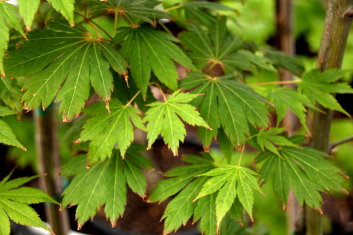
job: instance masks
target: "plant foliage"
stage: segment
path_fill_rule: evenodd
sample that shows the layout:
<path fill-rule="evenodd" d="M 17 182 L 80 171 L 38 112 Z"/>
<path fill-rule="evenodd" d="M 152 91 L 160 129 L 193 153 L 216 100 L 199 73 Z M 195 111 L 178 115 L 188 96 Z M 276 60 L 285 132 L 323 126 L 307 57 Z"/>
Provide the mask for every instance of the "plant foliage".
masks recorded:
<path fill-rule="evenodd" d="M 212 235 L 236 230 L 229 221 L 252 220 L 256 193 L 262 194 L 260 179 L 272 185 L 272 189 L 282 203 L 286 203 L 288 194 L 292 188 L 300 204 L 321 208 L 322 192 L 343 191 L 343 178 L 339 176 L 340 170 L 331 163 L 326 154 L 303 145 L 303 138 L 288 137 L 280 125 L 287 111 L 291 111 L 299 120 L 304 129 L 308 133 L 307 120 L 311 119 L 310 110 L 321 110 L 316 104 L 348 115 L 333 95 L 353 92 L 348 84 L 340 81 L 345 72 L 338 69 L 305 71 L 301 62 L 280 52 L 245 41 L 227 29 L 232 8 L 220 4 L 203 1 L 190 1 L 167 7 L 155 0 L 120 0 L 98 1 L 48 0 L 48 4 L 38 0 L 18 0 L 18 7 L 10 4 L 5 0 L 0 3 L 0 143 L 24 149 L 4 117 L 14 115 L 20 119 L 22 112 L 48 108 L 53 103 L 57 103 L 63 121 L 73 123 L 68 135 L 76 136 L 71 151 L 80 153 L 66 164 L 60 173 L 73 179 L 63 193 L 62 207 L 77 206 L 76 213 L 79 229 L 88 220 L 94 217 L 100 207 L 104 207 L 104 212 L 113 227 L 126 209 L 128 188 L 140 196 L 154 202 L 168 201 L 163 217 L 165 233 L 173 232 L 190 221 L 199 222 L 199 228 L 204 234 Z M 33 178 L 21 178 L 9 181 L 9 175 L 0 184 L 0 234 L 10 235 L 10 221 L 48 229 L 29 205 L 42 202 L 56 202 L 39 190 L 21 186 Z M 160 135 L 174 156 L 178 156 L 180 144 L 189 136 L 196 135 L 205 151 L 197 155 L 182 156 L 186 164 L 168 170 L 163 175 L 167 178 L 159 181 L 148 196 L 144 169 L 152 169 L 153 165 L 142 153 L 147 149 L 135 143 L 145 142 L 149 151 Z M 296 75 L 297 89 L 267 85 L 262 79 L 265 73 L 276 74 L 281 68 Z M 249 144 L 258 154 L 256 161 L 250 162 L 245 153 Z M 220 146 L 220 159 L 212 151 L 212 146 Z M 277 114 L 275 128 L 271 123 L 270 112 Z M 260 82 L 258 86 L 247 84 L 252 79 Z M 242 152 L 235 161 L 235 152 Z M 145 141 L 140 139 L 146 132 Z M 272 80 L 270 84 L 280 83 Z"/>

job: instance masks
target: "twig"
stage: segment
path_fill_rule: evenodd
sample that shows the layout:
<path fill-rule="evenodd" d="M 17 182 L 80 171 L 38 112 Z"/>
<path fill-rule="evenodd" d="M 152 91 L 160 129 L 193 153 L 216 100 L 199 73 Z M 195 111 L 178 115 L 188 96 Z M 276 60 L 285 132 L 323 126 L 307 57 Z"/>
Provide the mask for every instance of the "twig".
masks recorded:
<path fill-rule="evenodd" d="M 344 144 L 348 142 L 353 141 L 353 136 L 350 136 L 342 139 L 329 144 L 329 152 L 330 152 L 336 147 L 340 145 Z"/>
<path fill-rule="evenodd" d="M 74 13 L 82 17 L 90 22 L 100 29 L 102 32 L 106 34 L 109 38 L 110 39 L 112 40 L 113 38 L 109 33 L 98 24 L 89 18 L 80 13 L 76 11 L 74 11 Z"/>

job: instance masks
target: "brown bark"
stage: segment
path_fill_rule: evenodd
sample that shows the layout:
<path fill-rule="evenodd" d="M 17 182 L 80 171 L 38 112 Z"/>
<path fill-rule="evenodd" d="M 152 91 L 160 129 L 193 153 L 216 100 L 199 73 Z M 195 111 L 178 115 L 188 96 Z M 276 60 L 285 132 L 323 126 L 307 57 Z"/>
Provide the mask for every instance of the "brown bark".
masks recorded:
<path fill-rule="evenodd" d="M 36 140 L 37 156 L 39 168 L 39 173 L 41 174 L 40 183 L 43 190 L 55 199 L 59 199 L 63 189 L 61 178 L 58 173 L 60 169 L 60 161 L 57 137 L 57 132 L 56 121 L 54 113 L 53 106 L 51 106 L 45 111 L 37 109 L 35 113 L 35 122 Z M 50 204 L 46 204 L 45 208 L 47 220 L 51 226 L 52 229 L 56 235 L 67 235 L 69 230 L 69 223 L 67 211 L 65 209 L 61 210 L 58 205 Z"/>
<path fill-rule="evenodd" d="M 292 0 L 276 0 L 276 40 L 277 48 L 288 55 L 295 56 L 295 48 L 293 34 L 293 7 Z M 302 220 L 297 217 L 301 217 L 301 213 L 300 208 L 296 199 L 293 192 L 291 190 L 288 198 L 287 209 L 287 218 L 288 234 L 292 234 L 296 227 L 296 223 Z M 295 115 L 291 112 L 287 111 L 286 115 L 283 120 L 282 125 L 287 131 L 289 136 L 293 136 L 298 121 Z M 289 81 L 293 79 L 293 75 L 288 71 L 284 70 L 280 70 L 279 73 L 281 81 Z M 295 89 L 295 84 L 285 84 L 284 86 L 289 87 L 287 88 Z"/>
<path fill-rule="evenodd" d="M 333 68 L 340 68 L 342 63 L 348 35 L 352 23 L 353 15 L 353 0 L 328 0 L 327 5 L 327 10 L 323 35 L 321 43 L 317 66 L 322 70 Z M 328 151 L 330 130 L 332 117 L 332 111 L 319 107 L 325 112 L 314 111 L 313 117 L 313 121 L 311 125 L 312 135 L 312 147 L 319 150 L 326 152 Z M 320 213 L 311 208 L 307 207 L 305 209 L 305 215 L 306 235 L 315 235 L 322 234 L 322 223 Z"/>

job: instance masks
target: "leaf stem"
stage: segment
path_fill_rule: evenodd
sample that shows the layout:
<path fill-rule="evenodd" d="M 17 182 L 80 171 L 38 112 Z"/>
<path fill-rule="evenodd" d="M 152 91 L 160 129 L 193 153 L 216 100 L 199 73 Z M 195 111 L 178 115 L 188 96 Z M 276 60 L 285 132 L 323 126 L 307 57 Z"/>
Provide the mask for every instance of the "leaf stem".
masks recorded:
<path fill-rule="evenodd" d="M 163 98 L 164 102 L 167 102 L 167 99 L 163 91 L 163 90 L 159 84 L 155 82 L 150 83 L 153 84 L 155 84 L 159 89 Z"/>
<path fill-rule="evenodd" d="M 125 106 L 124 104 L 124 107 L 128 107 L 136 98 L 141 92 L 141 90 L 139 90 L 128 102 Z"/>
<path fill-rule="evenodd" d="M 238 163 L 238 167 L 240 167 L 242 160 L 245 147 L 245 143 L 242 147 L 239 159 Z"/>
<path fill-rule="evenodd" d="M 114 37 L 116 35 L 117 31 L 118 17 L 119 17 L 118 12 L 115 11 L 114 16 Z"/>
<path fill-rule="evenodd" d="M 74 13 L 82 17 L 86 20 L 87 20 L 93 24 L 103 32 L 107 36 L 112 40 L 113 38 L 109 33 L 98 24 L 89 18 L 79 12 L 75 11 L 74 12 Z"/>
<path fill-rule="evenodd" d="M 340 140 L 334 142 L 330 144 L 329 145 L 329 152 L 330 152 L 336 147 L 340 145 L 344 144 L 348 142 L 353 141 L 353 136 L 349 136 L 349 137 L 344 138 Z"/>
<path fill-rule="evenodd" d="M 249 85 L 253 86 L 269 85 L 276 85 L 291 84 L 296 84 L 302 82 L 302 80 L 290 80 L 286 81 L 275 81 L 263 82 L 251 84 Z"/>
<path fill-rule="evenodd" d="M 168 12 L 172 10 L 178 9 L 184 6 L 184 4 L 180 3 L 176 5 L 165 9 L 165 11 L 169 11 Z"/>

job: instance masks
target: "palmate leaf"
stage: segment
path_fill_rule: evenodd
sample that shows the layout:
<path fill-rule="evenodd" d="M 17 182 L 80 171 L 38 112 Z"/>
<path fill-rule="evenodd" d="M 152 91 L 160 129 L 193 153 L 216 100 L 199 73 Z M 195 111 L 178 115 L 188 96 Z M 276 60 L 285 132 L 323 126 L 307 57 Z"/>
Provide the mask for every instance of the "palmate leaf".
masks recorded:
<path fill-rule="evenodd" d="M 288 147 L 284 147 L 278 151 L 279 155 L 269 152 L 262 153 L 256 158 L 260 162 L 264 162 L 260 169 L 259 174 L 266 180 L 272 180 L 273 188 L 275 193 L 283 202 L 285 205 L 290 188 L 292 188 L 300 204 L 305 203 L 312 207 L 317 208 L 321 207 L 321 197 L 320 192 L 327 191 L 335 191 L 344 190 L 342 186 L 344 179 L 338 174 L 340 170 L 334 166 L 325 159 L 325 154 L 323 153 L 308 147 L 298 148 Z"/>
<path fill-rule="evenodd" d="M 122 29 L 121 35 L 117 34 L 117 39 L 122 40 L 122 47 L 121 52 L 126 58 L 131 66 L 130 71 L 133 78 L 138 88 L 142 90 L 143 95 L 146 96 L 148 86 L 151 76 L 151 72 L 164 84 L 168 87 L 174 90 L 177 88 L 178 73 L 174 61 L 188 68 L 194 69 L 194 67 L 191 61 L 177 45 L 173 44 L 179 40 L 170 35 L 161 31 L 156 30 L 148 26 L 142 26 L 138 28 L 128 28 Z"/>
<path fill-rule="evenodd" d="M 108 63 L 120 74 L 125 74 L 127 64 L 115 49 L 108 44 L 98 39 L 92 38 L 87 31 L 80 27 L 69 28 L 65 23 L 57 22 L 50 25 L 53 30 L 38 30 L 29 34 L 29 40 L 23 46 L 16 50 L 12 51 L 6 61 L 6 70 L 9 75 L 15 77 L 22 76 L 26 77 L 24 87 L 25 91 L 23 98 L 26 109 L 33 109 L 41 105 L 43 108 L 47 108 L 57 93 L 57 101 L 61 101 L 60 110 L 65 121 L 71 120 L 80 112 L 89 96 L 91 83 L 97 93 L 105 102 L 109 102 L 113 86 L 113 80 Z"/>
<path fill-rule="evenodd" d="M 200 221 L 200 228 L 202 232 L 208 235 L 213 235 L 218 231 L 224 216 L 228 213 L 238 220 L 242 221 L 243 207 L 251 216 L 253 203 L 253 190 L 261 191 L 256 180 L 254 172 L 246 168 L 229 165 L 218 166 L 212 156 L 204 152 L 202 156 L 190 155 L 185 156 L 184 160 L 192 164 L 170 169 L 165 175 L 169 178 L 159 182 L 157 186 L 153 191 L 149 198 L 152 202 L 162 201 L 175 194 L 177 195 L 168 203 L 164 216 L 165 221 L 164 232 L 168 233 L 178 229 L 180 226 L 185 225 L 192 216 L 194 222 Z"/>
<path fill-rule="evenodd" d="M 346 83 L 342 82 L 336 84 L 335 82 L 344 76 L 344 71 L 337 69 L 330 69 L 323 72 L 317 69 L 316 69 L 303 74 L 302 79 L 298 86 L 299 91 L 310 99 L 311 102 L 316 102 L 326 108 L 339 111 L 348 115 L 349 115 L 341 106 L 337 101 L 332 94 L 341 93 L 353 93 L 353 89 Z"/>
<path fill-rule="evenodd" d="M 139 112 L 136 108 L 125 106 L 115 99 L 110 102 L 110 112 L 107 111 L 103 103 L 96 103 L 85 109 L 84 113 L 93 116 L 84 124 L 82 132 L 78 141 L 91 141 L 89 146 L 88 157 L 89 164 L 93 164 L 106 158 L 111 156 L 112 151 L 117 142 L 122 156 L 124 157 L 126 151 L 134 139 L 134 131 L 133 124 L 137 127 L 143 130 L 145 129 L 144 125 L 140 117 L 138 116 Z"/>
<path fill-rule="evenodd" d="M 111 14 L 116 14 L 120 18 L 124 19 L 127 22 L 131 24 L 139 24 L 143 22 L 147 22 L 153 24 L 156 19 L 163 18 L 167 18 L 170 16 L 165 12 L 153 9 L 157 5 L 159 4 L 159 1 L 153 0 L 116 0 L 104 1 L 94 0 L 90 0 L 86 2 L 92 6 L 93 14 L 101 15 L 104 12 Z"/>
<path fill-rule="evenodd" d="M 123 214 L 125 208 L 127 197 L 127 185 L 135 192 L 143 196 L 146 190 L 146 181 L 141 172 L 141 162 L 139 159 L 145 157 L 135 151 L 140 148 L 132 148 L 128 150 L 125 160 L 122 160 L 119 152 L 117 152 L 109 159 L 95 165 L 89 169 L 85 168 L 84 156 L 80 156 L 84 159 L 77 161 L 79 159 L 73 159 L 73 162 L 79 162 L 80 165 L 73 168 L 70 161 L 62 173 L 70 175 L 75 175 L 72 181 L 63 194 L 64 196 L 62 204 L 65 207 L 69 205 L 77 205 L 76 214 L 79 228 L 90 218 L 96 214 L 99 207 L 105 205 L 104 211 L 107 217 L 111 222 L 114 227 L 117 219 Z"/>
<path fill-rule="evenodd" d="M 298 76 L 300 76 L 305 70 L 304 66 L 303 65 L 299 60 L 284 53 L 279 51 L 271 50 L 266 50 L 265 53 L 265 57 L 272 61 L 273 64 L 277 67 L 285 69 L 289 71 Z"/>
<path fill-rule="evenodd" d="M 190 57 L 199 69 L 210 70 L 209 73 L 213 73 L 211 69 L 217 66 L 226 73 L 234 73 L 234 71 L 252 71 L 258 68 L 269 68 L 269 61 L 266 59 L 257 55 L 250 51 L 242 49 L 244 43 L 234 35 L 227 31 L 226 22 L 226 17 L 217 17 L 216 21 L 208 31 L 206 31 L 194 24 L 189 24 L 188 31 L 181 33 L 180 39 L 190 53 Z"/>
<path fill-rule="evenodd" d="M 314 104 L 304 95 L 285 87 L 270 89 L 268 92 L 267 97 L 274 106 L 277 117 L 277 127 L 285 116 L 288 109 L 295 114 L 298 118 L 303 127 L 308 131 L 306 123 L 306 108 L 305 106 L 309 107 L 314 108 Z"/>
<path fill-rule="evenodd" d="M 268 150 L 273 153 L 279 155 L 278 148 L 285 146 L 295 147 L 298 146 L 285 137 L 279 134 L 283 132 L 283 128 L 272 128 L 268 130 L 261 129 L 256 135 L 256 140 L 262 151 Z"/>
<path fill-rule="evenodd" d="M 268 112 L 265 105 L 264 98 L 259 95 L 248 86 L 242 83 L 232 80 L 227 79 L 227 77 L 211 77 L 206 75 L 195 73 L 191 73 L 188 78 L 182 80 L 180 86 L 184 89 L 190 89 L 195 88 L 192 93 L 206 94 L 195 99 L 195 104 L 199 107 L 201 115 L 213 130 L 209 130 L 202 128 L 198 128 L 198 136 L 204 145 L 206 146 L 210 145 L 213 137 L 217 136 L 218 129 L 222 127 L 226 135 L 234 145 L 240 145 L 245 142 L 249 133 L 249 123 L 256 126 L 262 127 L 268 125 Z"/>
<path fill-rule="evenodd" d="M 201 126 L 205 128 L 210 128 L 206 122 L 202 119 L 194 106 L 188 104 L 191 100 L 195 99 L 198 95 L 187 93 L 180 93 L 178 90 L 168 97 L 168 99 L 163 102 L 156 102 L 149 104 L 150 108 L 146 113 L 144 120 L 146 122 L 148 122 L 147 127 L 148 135 L 147 133 L 148 145 L 149 149 L 157 138 L 159 134 L 161 134 L 166 144 L 170 148 L 174 155 L 177 155 L 178 151 L 179 141 L 183 142 L 186 134 L 186 131 L 182 120 L 191 125 L 196 126 Z"/>
<path fill-rule="evenodd" d="M 214 168 L 212 157 L 208 154 L 204 153 L 202 156 L 190 155 L 183 156 L 185 161 L 193 164 L 174 168 L 168 171 L 165 175 L 170 178 L 158 182 L 157 187 L 154 188 L 151 195 L 149 196 L 149 200 L 153 202 L 162 201 L 175 194 L 177 194 L 177 196 L 173 198 L 167 206 L 163 219 L 165 219 L 164 232 L 168 233 L 178 229 L 180 226 L 185 225 L 192 216 L 197 207 L 198 202 L 193 202 L 193 200 L 197 195 L 206 179 L 206 177 L 195 178 L 196 176 Z M 208 215 L 198 213 L 201 208 L 198 208 L 194 218 L 195 222 L 201 218 L 201 220 L 205 220 L 204 216 Z M 209 231 L 205 228 L 206 230 L 202 232 Z"/>
<path fill-rule="evenodd" d="M 251 170 L 247 168 L 230 165 L 223 165 L 219 167 L 214 169 L 213 169 L 208 172 L 201 174 L 201 176 L 208 176 L 213 177 L 206 181 L 201 190 L 196 198 L 197 199 L 201 198 L 213 193 L 218 192 L 215 203 L 216 203 L 216 208 L 217 226 L 219 226 L 225 215 L 230 209 L 234 203 L 237 197 L 242 206 L 248 213 L 252 218 L 252 211 L 254 200 L 253 191 L 257 191 L 262 192 L 257 182 L 256 173 Z"/>
<path fill-rule="evenodd" d="M 5 73 L 3 63 L 3 58 L 6 50 L 8 46 L 9 36 L 9 32 L 12 28 L 19 32 L 23 37 L 26 37 L 22 29 L 21 23 L 18 14 L 18 9 L 14 6 L 1 0 L 0 5 L 0 72 L 1 76 L 5 77 Z"/>
<path fill-rule="evenodd" d="M 41 221 L 38 214 L 28 205 L 35 204 L 44 202 L 57 203 L 53 199 L 39 189 L 26 187 L 20 187 L 24 184 L 37 177 L 30 177 L 18 178 L 14 180 L 9 180 L 10 174 L 0 182 L 0 218 L 1 222 L 0 227 L 0 235 L 10 235 L 10 220 L 14 221 L 14 222 L 19 224 L 38 227 L 43 228 L 49 231 L 51 230 Z"/>

